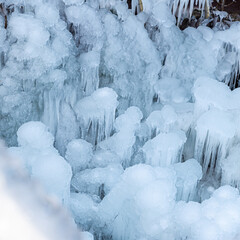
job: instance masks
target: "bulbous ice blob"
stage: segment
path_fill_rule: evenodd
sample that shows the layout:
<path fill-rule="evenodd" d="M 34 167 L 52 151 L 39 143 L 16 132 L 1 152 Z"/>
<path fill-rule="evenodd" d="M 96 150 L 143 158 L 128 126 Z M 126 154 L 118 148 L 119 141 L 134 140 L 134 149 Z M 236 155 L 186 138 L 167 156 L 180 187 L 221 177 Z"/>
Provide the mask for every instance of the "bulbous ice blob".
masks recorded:
<path fill-rule="evenodd" d="M 26 147 L 41 149 L 53 147 L 54 138 L 50 132 L 49 132 L 47 127 L 42 123 L 41 122 L 37 122 L 31 121 L 33 122 L 29 122 L 22 125 L 17 132 L 19 146 Z"/>

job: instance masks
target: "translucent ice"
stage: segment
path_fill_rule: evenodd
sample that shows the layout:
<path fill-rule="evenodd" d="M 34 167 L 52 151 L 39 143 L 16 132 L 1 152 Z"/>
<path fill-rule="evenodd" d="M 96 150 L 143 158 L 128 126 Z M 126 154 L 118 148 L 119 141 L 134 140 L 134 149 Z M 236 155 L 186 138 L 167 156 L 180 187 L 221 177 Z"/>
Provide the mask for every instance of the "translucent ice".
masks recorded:
<path fill-rule="evenodd" d="M 105 138 L 109 137 L 113 129 L 113 125 L 115 118 L 115 112 L 118 105 L 117 95 L 112 89 L 108 88 L 102 88 L 97 90 L 90 96 L 84 98 L 77 102 L 75 109 L 78 119 L 80 127 L 80 132 L 81 138 L 85 139 L 92 143 L 92 144 L 96 144 Z"/>
<path fill-rule="evenodd" d="M 76 140 L 72 140 L 67 146 L 67 149 L 65 157 L 71 166 L 73 170 L 73 173 L 75 173 L 81 170 L 86 169 L 89 165 L 93 157 L 93 146 L 89 143 L 84 140 L 80 139 L 74 139 Z"/>
<path fill-rule="evenodd" d="M 154 138 L 145 143 L 145 144 L 142 149 L 143 153 L 144 153 L 145 163 L 149 164 L 153 166 L 159 166 L 164 167 L 172 165 L 170 164 L 181 162 L 183 146 L 186 141 L 186 137 L 184 132 L 182 131 L 175 131 L 173 132 L 165 133 L 161 133 L 159 134 Z"/>
<path fill-rule="evenodd" d="M 21 126 L 17 132 L 18 138 L 19 147 L 15 148 L 10 148 L 9 150 L 14 157 L 20 158 L 28 171 L 31 177 L 39 181 L 44 186 L 48 193 L 56 196 L 63 202 L 67 203 L 70 193 L 70 181 L 72 176 L 72 172 L 70 167 L 68 163 L 59 155 L 57 151 L 53 146 L 53 136 L 48 132 L 47 128 L 43 123 L 39 122 L 28 122 Z"/>
<path fill-rule="evenodd" d="M 202 168 L 200 164 L 194 159 L 190 159 L 185 162 L 181 163 L 174 164 L 173 167 L 176 172 L 177 176 L 177 180 L 176 185 L 178 190 L 176 199 L 178 200 L 182 200 L 186 201 L 195 200 L 197 199 L 197 186 L 198 182 L 202 177 Z"/>

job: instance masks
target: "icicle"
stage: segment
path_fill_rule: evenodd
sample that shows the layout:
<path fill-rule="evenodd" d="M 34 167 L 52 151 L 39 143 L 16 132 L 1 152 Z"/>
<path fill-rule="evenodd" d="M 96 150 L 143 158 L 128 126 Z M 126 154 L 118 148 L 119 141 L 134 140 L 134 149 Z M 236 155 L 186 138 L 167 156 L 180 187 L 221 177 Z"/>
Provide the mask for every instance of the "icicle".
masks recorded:
<path fill-rule="evenodd" d="M 89 95 L 95 91 L 99 86 L 99 71 L 100 57 L 100 53 L 92 51 L 90 52 L 89 52 L 81 54 L 80 59 L 81 68 L 80 66 L 81 76 L 81 87 L 86 95 Z"/>
<path fill-rule="evenodd" d="M 129 167 L 131 158 L 133 154 L 133 147 L 135 143 L 136 139 L 136 131 L 140 128 L 140 124 L 141 120 L 143 117 L 143 115 L 139 108 L 135 107 L 131 107 L 126 110 L 124 114 L 121 115 L 116 119 L 115 124 L 115 128 L 117 132 L 112 136 L 99 144 L 100 145 L 97 146 L 106 151 L 109 151 L 116 154 L 121 160 L 124 167 Z M 120 141 L 122 143 L 119 145 Z"/>
<path fill-rule="evenodd" d="M 181 21 L 181 19 L 183 15 L 184 14 L 191 18 L 194 8 L 195 5 L 198 5 L 198 7 L 201 11 L 203 13 L 205 6 L 209 6 L 210 4 L 209 0 L 173 0 L 170 5 L 171 9 L 172 9 L 173 15 L 177 15 L 178 19 L 178 25 Z"/>
<path fill-rule="evenodd" d="M 51 90 L 45 90 L 43 93 L 43 107 L 42 122 L 46 124 L 50 129 L 51 133 L 54 135 L 56 134 L 59 120 L 59 115 L 60 103 L 62 98 L 60 95 L 56 94 L 55 90 Z"/>
<path fill-rule="evenodd" d="M 203 168 L 203 175 L 210 174 L 210 175 L 214 173 L 218 175 L 220 174 L 220 164 L 222 160 L 226 158 L 229 149 L 233 143 L 236 132 L 236 127 L 234 123 L 234 117 L 230 112 L 226 112 L 214 109 L 212 109 L 201 116 L 198 120 L 195 128 L 196 130 L 196 137 L 195 152 L 194 157 L 199 161 Z"/>
<path fill-rule="evenodd" d="M 184 132 L 182 131 L 174 131 L 176 132 L 165 133 L 161 133 L 151 140 L 145 143 L 145 144 L 142 149 L 145 158 L 145 162 L 150 165 L 155 166 L 166 167 L 174 163 L 176 163 L 181 162 L 183 146 L 186 141 L 186 137 Z"/>
<path fill-rule="evenodd" d="M 240 55 L 238 50 L 235 46 L 230 43 L 224 43 L 221 50 L 220 49 L 219 56 L 220 56 L 219 65 L 216 71 L 216 75 L 218 76 L 219 81 L 224 81 L 230 88 L 232 90 L 238 87 L 239 83 L 238 83 L 240 76 Z"/>
<path fill-rule="evenodd" d="M 108 88 L 102 88 L 97 90 L 90 96 L 84 98 L 79 101 L 74 108 L 79 122 L 80 130 L 80 137 L 90 142 L 94 145 L 106 138 L 109 137 L 112 131 L 115 118 L 115 112 L 118 105 L 117 95 L 112 89 Z"/>
<path fill-rule="evenodd" d="M 61 70 L 53 70 L 49 75 L 42 79 L 41 80 L 44 84 L 46 80 L 46 78 L 49 83 L 46 86 L 46 88 L 42 89 L 42 93 L 40 95 L 42 102 L 42 106 L 39 107 L 42 108 L 42 120 L 50 129 L 51 133 L 55 136 L 57 129 L 59 121 L 60 107 L 61 102 L 64 100 L 64 94 L 63 89 L 64 81 L 66 80 L 67 76 L 66 72 Z M 41 84 L 39 87 L 42 88 Z"/>
<path fill-rule="evenodd" d="M 176 200 L 179 201 L 181 200 L 186 201 L 192 201 L 196 199 L 197 193 L 197 185 L 198 181 L 202 178 L 202 168 L 200 164 L 194 159 L 190 159 L 183 163 L 178 163 L 172 166 L 176 172 L 177 176 L 177 180 L 176 184 L 177 188 L 177 195 Z"/>
<path fill-rule="evenodd" d="M 222 172 L 221 185 L 230 185 L 239 189 L 240 189 L 240 149 L 240 145 L 238 145 L 230 149 L 229 156 L 221 162 Z"/>

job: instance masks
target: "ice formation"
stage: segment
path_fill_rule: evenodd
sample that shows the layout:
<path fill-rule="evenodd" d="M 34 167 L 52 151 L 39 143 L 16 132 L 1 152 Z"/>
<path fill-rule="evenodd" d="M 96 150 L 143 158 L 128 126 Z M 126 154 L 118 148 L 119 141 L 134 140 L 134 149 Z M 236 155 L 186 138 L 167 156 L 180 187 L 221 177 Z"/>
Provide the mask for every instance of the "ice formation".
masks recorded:
<path fill-rule="evenodd" d="M 115 125 L 115 129 L 117 133 L 116 133 L 112 136 L 99 144 L 99 148 L 105 150 L 110 151 L 114 153 L 120 158 L 122 163 L 124 167 L 128 167 L 130 165 L 131 161 L 131 157 L 133 154 L 134 150 L 133 148 L 136 141 L 136 133 L 137 131 L 140 127 L 140 122 L 143 117 L 142 112 L 136 107 L 129 107 L 125 112 L 125 113 L 116 118 Z M 121 142 L 121 145 L 118 144 Z"/>
<path fill-rule="evenodd" d="M 1 223 L 0 239 L 12 239 L 23 238 L 27 240 L 36 239 L 36 240 L 65 239 L 75 240 L 79 239 L 88 240 L 92 240 L 92 235 L 86 232 L 82 233 L 79 232 L 73 220 L 68 212 L 61 205 L 56 199 L 51 197 L 40 187 L 39 183 L 29 181 L 29 177 L 21 166 L 16 158 L 12 158 L 7 152 L 5 148 L 0 143 L 0 183 L 1 205 L 0 207 L 1 213 L 0 219 Z"/>
<path fill-rule="evenodd" d="M 221 162 L 222 173 L 221 184 L 223 185 L 228 184 L 235 187 L 239 188 L 240 187 L 239 176 L 239 172 L 240 168 L 239 163 L 239 156 L 240 146 L 238 145 L 237 145 L 230 149 L 228 157 Z M 234 168 L 232 167 L 233 165 L 234 167 Z"/>
<path fill-rule="evenodd" d="M 105 138 L 109 137 L 113 129 L 113 125 L 115 117 L 115 112 L 118 105 L 117 95 L 112 89 L 108 88 L 102 88 L 97 90 L 90 96 L 84 98 L 78 101 L 75 107 L 78 121 L 80 126 L 80 137 L 89 140 L 92 144 L 96 144 Z"/>
<path fill-rule="evenodd" d="M 173 165 L 174 170 L 176 171 L 177 177 L 176 187 L 178 188 L 176 199 L 179 200 L 189 201 L 190 200 L 195 200 L 198 198 L 197 195 L 197 185 L 199 181 L 202 177 L 202 168 L 200 164 L 194 159 L 190 159 L 183 163 L 178 163 Z"/>
<path fill-rule="evenodd" d="M 87 193 L 91 195 L 96 195 L 102 198 L 106 195 L 117 182 L 123 172 L 123 167 L 119 164 L 115 164 L 113 165 L 109 165 L 108 167 L 102 168 L 87 169 L 76 174 L 74 176 L 71 182 L 72 187 L 78 192 Z"/>
<path fill-rule="evenodd" d="M 67 146 L 67 148 L 65 157 L 71 166 L 74 174 L 79 171 L 82 170 L 86 169 L 89 165 L 93 156 L 93 146 L 89 143 L 86 141 L 82 139 L 73 139 Z"/>
<path fill-rule="evenodd" d="M 181 162 L 183 147 L 183 146 L 186 141 L 186 137 L 184 132 L 182 131 L 175 131 L 173 132 L 165 133 L 161 133 L 159 134 L 154 138 L 145 143 L 142 149 L 144 156 L 145 160 L 144 162 L 153 166 L 167 167 L 168 166 L 175 163 Z"/>
<path fill-rule="evenodd" d="M 63 0 L 19 0 L 0 0 L 0 137 L 8 146 L 7 152 L 27 173 L 23 181 L 16 182 L 16 186 L 38 183 L 52 199 L 59 199 L 72 215 L 72 219 L 81 231 L 81 239 L 172 240 L 188 239 L 195 240 L 235 240 L 240 238 L 239 177 L 240 132 L 238 127 L 240 122 L 239 54 L 240 22 L 226 22 L 227 13 L 218 12 L 219 22 L 211 16 L 207 19 L 209 7 L 217 1 L 199 0 Z M 5 202 L 13 203 L 16 208 L 17 219 L 25 214 L 15 201 L 21 197 L 21 202 L 27 201 L 14 186 L 15 176 L 12 171 L 1 173 L 1 158 L 0 163 L 0 192 Z M 41 239 L 44 223 L 36 221 L 35 235 Z M 66 225 L 60 222 L 64 228 L 55 231 L 61 238 L 72 239 L 61 233 Z M 199 22 L 194 15 L 195 7 L 200 11 Z M 196 20 L 194 27 L 184 26 L 184 21 L 190 23 Z M 11 189 L 17 194 L 8 194 Z"/>
<path fill-rule="evenodd" d="M 156 168 L 146 165 L 135 165 L 135 166 L 128 168 L 124 173 L 122 177 L 122 181 L 116 185 L 108 195 L 102 201 L 99 206 L 100 215 L 107 228 L 103 230 L 108 234 L 111 234 L 114 239 L 132 239 L 143 238 L 152 239 L 152 237 L 159 237 L 164 230 L 169 231 L 169 225 L 171 225 L 171 217 L 168 213 L 173 209 L 175 201 L 175 196 L 176 190 L 174 182 L 175 178 L 174 172 L 169 169 Z"/>
<path fill-rule="evenodd" d="M 58 154 L 57 150 L 53 147 L 53 143 L 54 139 L 51 133 L 48 132 L 47 127 L 43 123 L 39 122 L 28 122 L 20 127 L 17 133 L 18 137 L 18 141 L 19 147 L 9 148 L 10 153 L 14 157 L 18 158 L 23 161 L 24 166 L 31 176 L 33 178 L 41 182 L 49 194 L 53 194 L 66 204 L 68 203 L 70 195 L 70 181 L 72 176 L 72 172 L 69 164 Z"/>

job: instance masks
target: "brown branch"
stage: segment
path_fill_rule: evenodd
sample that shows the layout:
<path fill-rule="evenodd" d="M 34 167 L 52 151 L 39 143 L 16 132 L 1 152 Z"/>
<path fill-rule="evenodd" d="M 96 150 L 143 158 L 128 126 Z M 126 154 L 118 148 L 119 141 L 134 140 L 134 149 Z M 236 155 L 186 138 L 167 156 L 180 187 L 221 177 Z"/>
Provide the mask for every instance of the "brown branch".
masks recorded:
<path fill-rule="evenodd" d="M 3 3 L 1 3 L 0 6 L 0 14 L 3 16 L 4 20 L 4 24 L 5 30 L 7 28 L 8 24 L 7 14 L 5 10 L 5 7 Z"/>

